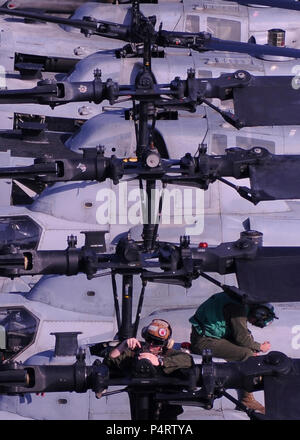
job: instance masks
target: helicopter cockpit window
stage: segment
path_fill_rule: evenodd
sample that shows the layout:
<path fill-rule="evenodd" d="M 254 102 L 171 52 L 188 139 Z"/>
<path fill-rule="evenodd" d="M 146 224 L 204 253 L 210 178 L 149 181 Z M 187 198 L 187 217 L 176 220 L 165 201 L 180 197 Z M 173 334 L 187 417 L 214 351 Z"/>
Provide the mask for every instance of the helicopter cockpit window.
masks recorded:
<path fill-rule="evenodd" d="M 191 32 L 196 33 L 200 32 L 200 29 L 199 16 L 195 15 L 187 15 L 186 19 L 185 30 L 187 32 Z"/>
<path fill-rule="evenodd" d="M 211 148 L 212 154 L 219 155 L 225 154 L 225 151 L 227 147 L 227 136 L 222 134 L 213 134 L 212 137 L 212 150 Z"/>
<path fill-rule="evenodd" d="M 239 147 L 246 149 L 250 149 L 254 147 L 261 147 L 265 148 L 271 153 L 275 154 L 275 142 L 267 140 L 254 138 L 250 137 L 238 136 L 236 138 L 236 146 Z"/>
<path fill-rule="evenodd" d="M 18 354 L 24 350 L 27 347 L 33 343 L 38 327 L 38 319 L 23 307 L 18 308 L 0 308 L 0 352 L 2 361 L 14 358 Z"/>
<path fill-rule="evenodd" d="M 212 71 L 208 70 L 203 70 L 199 69 L 197 73 L 198 73 L 198 78 L 212 78 Z"/>
<path fill-rule="evenodd" d="M 241 23 L 238 21 L 218 18 L 212 17 L 207 17 L 207 32 L 211 33 L 214 37 L 228 40 L 239 41 L 241 40 Z"/>
<path fill-rule="evenodd" d="M 7 246 L 14 245 L 23 249 L 36 249 L 38 245 L 41 233 L 41 228 L 30 218 L 26 216 L 19 216 L 17 217 L 0 217 L 0 250 L 7 247 Z"/>

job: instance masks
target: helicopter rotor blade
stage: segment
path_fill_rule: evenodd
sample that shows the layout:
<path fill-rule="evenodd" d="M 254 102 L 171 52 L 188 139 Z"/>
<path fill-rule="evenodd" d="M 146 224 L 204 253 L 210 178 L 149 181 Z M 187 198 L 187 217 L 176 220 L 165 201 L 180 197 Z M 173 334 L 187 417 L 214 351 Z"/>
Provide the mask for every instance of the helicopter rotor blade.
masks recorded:
<path fill-rule="evenodd" d="M 253 42 L 242 42 L 229 40 L 225 40 L 214 37 L 211 33 L 207 32 L 192 33 L 184 32 L 167 31 L 160 29 L 156 37 L 157 44 L 166 47 L 190 48 L 197 51 L 221 51 L 243 53 L 253 56 L 268 55 L 292 58 L 300 58 L 300 49 L 273 46 L 268 44 L 260 45 Z"/>
<path fill-rule="evenodd" d="M 39 92 L 37 87 L 29 89 L 6 90 L 0 90 L 0 100 L 1 104 L 10 104 L 15 103 L 13 104 L 24 103 L 35 103 L 39 102 L 40 90 Z"/>
<path fill-rule="evenodd" d="M 226 40 L 219 39 L 212 36 L 211 38 L 205 40 L 204 44 L 199 46 L 199 49 L 192 47 L 196 50 L 202 50 L 223 51 L 243 53 L 253 56 L 267 55 L 288 57 L 295 58 L 300 58 L 300 50 L 286 47 L 282 47 L 272 46 L 267 44 L 261 45 L 254 43 L 249 43 Z"/>
<path fill-rule="evenodd" d="M 300 247 L 262 247 L 258 249 L 255 259 L 238 259 L 235 261 L 236 273 L 239 288 L 247 293 L 247 302 L 253 303 L 276 302 L 295 302 L 299 301 L 300 269 Z"/>
<path fill-rule="evenodd" d="M 299 171 L 300 167 L 300 155 L 272 155 L 272 161 L 265 163 L 263 167 L 249 165 L 249 172 L 251 184 L 251 189 L 255 192 L 257 197 L 262 200 L 272 200 L 299 199 L 300 195 L 300 175 Z"/>
<path fill-rule="evenodd" d="M 271 76 L 267 77 L 257 76 L 252 78 L 251 82 L 248 87 L 234 88 L 233 93 L 235 115 L 244 126 L 288 125 L 298 125 L 300 122 L 299 110 L 300 100 L 299 86 L 294 82 L 294 78 L 290 76 Z M 272 109 L 271 113 L 268 109 Z"/>
<path fill-rule="evenodd" d="M 26 18 L 41 21 L 63 25 L 68 25 L 82 30 L 83 26 L 92 31 L 96 29 L 97 25 L 95 22 L 84 21 L 82 20 L 71 19 L 60 17 L 53 16 L 46 14 L 40 14 L 36 12 L 32 12 L 20 10 L 14 10 L 8 9 L 1 7 L 0 10 L 0 14 L 3 14 L 22 18 Z"/>

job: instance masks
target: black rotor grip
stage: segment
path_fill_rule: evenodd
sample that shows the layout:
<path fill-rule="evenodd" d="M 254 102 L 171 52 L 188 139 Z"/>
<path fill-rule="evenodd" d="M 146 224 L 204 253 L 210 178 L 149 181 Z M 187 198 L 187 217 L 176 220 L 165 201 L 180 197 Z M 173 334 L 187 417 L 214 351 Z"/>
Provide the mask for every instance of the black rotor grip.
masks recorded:
<path fill-rule="evenodd" d="M 104 99 L 104 89 L 103 84 L 100 78 L 95 78 L 93 82 L 93 86 L 94 90 L 93 91 L 94 95 L 93 100 L 95 104 L 100 104 Z"/>

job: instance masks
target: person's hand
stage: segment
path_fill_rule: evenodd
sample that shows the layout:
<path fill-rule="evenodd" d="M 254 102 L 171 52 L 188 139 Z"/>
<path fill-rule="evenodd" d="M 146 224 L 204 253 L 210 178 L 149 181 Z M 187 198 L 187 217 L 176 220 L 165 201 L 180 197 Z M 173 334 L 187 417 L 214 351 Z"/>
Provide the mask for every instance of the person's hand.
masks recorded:
<path fill-rule="evenodd" d="M 109 357 L 113 359 L 117 358 L 118 357 L 128 348 L 131 350 L 133 350 L 137 347 L 141 348 L 141 343 L 135 338 L 130 338 L 126 340 L 124 340 L 116 347 L 110 352 Z"/>
<path fill-rule="evenodd" d="M 264 352 L 265 353 L 270 350 L 271 346 L 271 345 L 269 341 L 266 341 L 260 345 L 260 351 Z"/>
<path fill-rule="evenodd" d="M 134 350 L 136 347 L 141 348 L 141 343 L 135 338 L 130 338 L 126 340 L 126 344 L 127 346 L 130 350 Z"/>
<path fill-rule="evenodd" d="M 151 353 L 145 352 L 143 353 L 141 353 L 138 358 L 139 360 L 144 359 L 148 359 L 151 363 L 152 365 L 157 366 L 159 365 L 159 361 L 157 356 Z"/>
<path fill-rule="evenodd" d="M 107 391 L 107 389 L 103 389 L 95 393 L 96 398 L 99 399 L 102 397 L 103 393 L 106 393 Z"/>

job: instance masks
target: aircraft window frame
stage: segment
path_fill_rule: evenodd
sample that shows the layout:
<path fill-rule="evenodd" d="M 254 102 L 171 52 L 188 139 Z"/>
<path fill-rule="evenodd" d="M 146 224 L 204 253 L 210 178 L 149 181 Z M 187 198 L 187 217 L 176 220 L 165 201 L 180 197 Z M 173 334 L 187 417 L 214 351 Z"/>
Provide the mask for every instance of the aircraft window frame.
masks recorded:
<path fill-rule="evenodd" d="M 21 239 L 14 238 L 12 241 L 2 246 L 9 246 L 12 244 L 18 246 L 20 245 L 20 249 L 22 250 L 37 249 L 39 245 L 42 233 L 42 227 L 34 220 L 30 216 L 26 215 L 21 215 L 11 216 L 7 215 L 5 216 L 0 216 L 0 253 L 1 251 L 1 241 L 2 225 L 4 225 L 7 220 L 7 225 L 6 229 L 3 229 L 3 234 L 5 234 L 8 226 L 14 222 L 28 222 L 27 225 L 30 225 L 33 231 L 35 228 L 35 234 L 30 236 L 28 240 L 28 244 L 24 243 L 23 244 Z"/>
<path fill-rule="evenodd" d="M 226 147 L 227 149 L 228 147 L 228 137 L 226 134 L 218 133 L 212 133 L 211 138 L 211 150 L 212 154 L 217 155 L 221 155 L 225 154 Z"/>
<path fill-rule="evenodd" d="M 32 318 L 35 322 L 35 329 L 33 335 L 32 340 L 22 348 L 14 354 L 4 359 L 4 362 L 10 362 L 13 360 L 22 353 L 35 343 L 37 336 L 38 331 L 40 324 L 40 319 L 33 313 L 24 306 L 20 305 L 21 306 L 16 306 L 0 307 L 0 326 L 3 328 L 2 323 L 7 316 L 14 311 L 22 311 L 24 312 Z M 1 320 L 1 316 L 3 311 L 7 312 L 6 313 L 6 317 L 5 315 Z M 3 349 L 0 349 L 0 352 L 2 356 L 2 362 L 3 360 Z"/>
<path fill-rule="evenodd" d="M 246 137 L 248 136 L 244 136 L 238 135 L 240 136 L 236 136 L 236 146 L 239 147 L 246 149 L 251 149 L 255 147 L 259 147 L 266 148 L 270 153 L 275 154 L 276 152 L 276 145 L 275 141 L 270 140 L 266 140 L 262 138 L 256 138 L 252 136 Z"/>
<path fill-rule="evenodd" d="M 213 77 L 212 72 L 211 70 L 199 69 L 197 71 L 197 78 L 201 78 L 199 79 L 206 78 L 211 78 Z"/>
<path fill-rule="evenodd" d="M 241 21 L 237 20 L 234 20 L 223 18 L 207 16 L 206 21 L 206 26 L 207 32 L 211 33 L 215 38 L 220 38 L 228 40 L 237 41 L 241 41 L 241 36 L 242 30 Z"/>
<path fill-rule="evenodd" d="M 199 15 L 193 14 L 187 14 L 185 21 L 185 32 L 199 33 L 200 31 L 200 19 Z"/>

